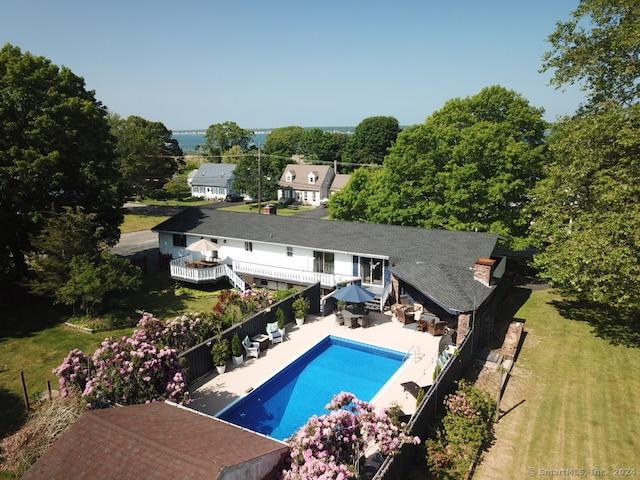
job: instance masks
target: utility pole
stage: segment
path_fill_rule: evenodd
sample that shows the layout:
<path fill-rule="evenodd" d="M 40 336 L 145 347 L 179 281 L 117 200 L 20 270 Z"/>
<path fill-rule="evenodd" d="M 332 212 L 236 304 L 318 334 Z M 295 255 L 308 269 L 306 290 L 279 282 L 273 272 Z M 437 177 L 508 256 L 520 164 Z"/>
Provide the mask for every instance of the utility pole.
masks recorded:
<path fill-rule="evenodd" d="M 259 144 L 258 146 L 258 214 L 261 214 L 261 198 L 262 194 L 261 190 L 262 184 L 261 161 L 261 152 Z"/>

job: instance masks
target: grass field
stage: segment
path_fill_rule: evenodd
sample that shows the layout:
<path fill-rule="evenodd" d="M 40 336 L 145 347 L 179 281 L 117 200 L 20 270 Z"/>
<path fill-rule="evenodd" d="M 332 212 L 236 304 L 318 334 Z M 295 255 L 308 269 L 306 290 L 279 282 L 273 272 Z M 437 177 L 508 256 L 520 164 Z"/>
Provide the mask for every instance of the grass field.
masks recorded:
<path fill-rule="evenodd" d="M 127 233 L 139 231 L 148 230 L 171 217 L 165 216 L 156 216 L 133 214 L 125 214 L 124 221 L 120 228 L 122 233 Z"/>
<path fill-rule="evenodd" d="M 105 337 L 112 336 L 131 335 L 133 328 L 86 334 L 68 328 L 63 324 L 69 319 L 70 313 L 68 309 L 52 307 L 47 301 L 30 303 L 14 310 L 5 310 L 1 319 L 2 329 L 0 336 L 0 437 L 21 425 L 24 420 L 25 411 L 20 376 L 21 369 L 24 374 L 30 400 L 47 391 L 46 382 L 50 381 L 52 390 L 58 388 L 57 377 L 50 372 L 59 365 L 71 349 L 78 348 L 91 355 Z M 144 293 L 136 294 L 123 299 L 131 311 L 133 322 L 138 319 L 135 309 L 150 311 L 160 318 L 172 318 L 182 313 L 187 312 L 210 310 L 216 301 L 214 298 L 201 298 L 175 297 L 173 290 L 173 281 L 165 274 L 145 277 Z"/>
<path fill-rule="evenodd" d="M 291 208 L 277 205 L 277 216 L 291 216 L 307 211 L 313 210 L 316 207 L 306 206 L 300 206 L 296 208 Z M 257 203 L 243 204 L 219 208 L 220 210 L 240 212 L 247 213 L 259 213 Z M 263 206 L 267 204 L 267 202 L 262 204 Z"/>
<path fill-rule="evenodd" d="M 608 477 L 626 476 L 624 469 L 640 477 L 640 351 L 637 346 L 617 346 L 615 338 L 598 337 L 599 326 L 562 317 L 555 306 L 561 300 L 551 289 L 532 293 L 515 315 L 517 319 L 525 321 L 526 336 L 505 391 L 501 405 L 502 417 L 495 427 L 496 442 L 484 456 L 474 475 L 475 480 L 518 478 L 577 476 L 582 470 L 588 478 L 604 471 Z"/>

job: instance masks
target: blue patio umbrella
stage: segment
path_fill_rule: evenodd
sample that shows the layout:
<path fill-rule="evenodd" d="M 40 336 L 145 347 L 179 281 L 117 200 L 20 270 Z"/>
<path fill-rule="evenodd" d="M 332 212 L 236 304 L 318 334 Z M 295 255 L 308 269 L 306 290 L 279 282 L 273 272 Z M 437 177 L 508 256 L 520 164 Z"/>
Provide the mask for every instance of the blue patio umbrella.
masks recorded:
<path fill-rule="evenodd" d="M 338 300 L 343 301 L 350 303 L 364 303 L 374 299 L 375 295 L 356 284 L 350 284 L 349 286 L 339 289 L 334 292 L 333 297 Z"/>

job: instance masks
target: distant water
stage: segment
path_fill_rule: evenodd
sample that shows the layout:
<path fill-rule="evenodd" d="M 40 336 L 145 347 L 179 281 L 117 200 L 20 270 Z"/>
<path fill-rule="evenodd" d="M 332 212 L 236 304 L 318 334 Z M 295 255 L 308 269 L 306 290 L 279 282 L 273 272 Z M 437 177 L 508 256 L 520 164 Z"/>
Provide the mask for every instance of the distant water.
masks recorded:
<path fill-rule="evenodd" d="M 205 145 L 205 129 L 202 130 L 179 130 L 173 131 L 173 136 L 178 142 L 184 153 L 195 153 L 197 145 Z M 268 136 L 272 129 L 258 129 L 254 131 L 252 143 L 256 145 L 264 145 Z M 353 133 L 354 127 L 318 127 L 325 131 L 345 133 L 349 134 Z"/>

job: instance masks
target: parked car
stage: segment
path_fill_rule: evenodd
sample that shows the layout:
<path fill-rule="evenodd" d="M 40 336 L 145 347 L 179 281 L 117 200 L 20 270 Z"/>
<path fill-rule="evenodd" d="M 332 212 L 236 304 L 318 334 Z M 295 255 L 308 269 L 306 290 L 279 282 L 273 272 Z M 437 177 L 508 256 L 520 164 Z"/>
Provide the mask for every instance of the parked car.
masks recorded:
<path fill-rule="evenodd" d="M 243 195 L 235 193 L 230 193 L 232 194 L 228 194 L 225 198 L 225 201 L 230 202 L 239 202 L 244 200 L 244 199 Z"/>

